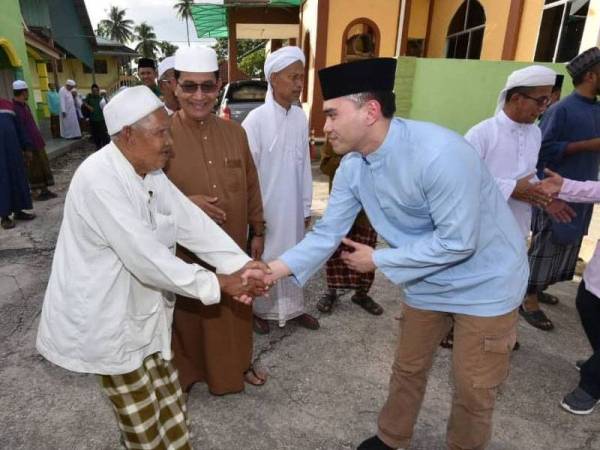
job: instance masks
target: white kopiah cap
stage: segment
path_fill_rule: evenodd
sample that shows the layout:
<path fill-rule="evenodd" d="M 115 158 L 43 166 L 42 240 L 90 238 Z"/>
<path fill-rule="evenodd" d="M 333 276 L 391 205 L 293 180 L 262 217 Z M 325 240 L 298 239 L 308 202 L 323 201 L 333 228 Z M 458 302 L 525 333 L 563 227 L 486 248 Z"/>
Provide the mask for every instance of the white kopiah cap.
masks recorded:
<path fill-rule="evenodd" d="M 17 80 L 13 82 L 12 85 L 13 90 L 19 90 L 28 89 L 28 87 L 25 81 L 21 80 Z"/>
<path fill-rule="evenodd" d="M 65 84 L 69 86 L 76 86 L 76 82 L 74 80 L 70 79 L 68 79 Z"/>
<path fill-rule="evenodd" d="M 201 73 L 214 72 L 218 70 L 218 64 L 216 52 L 212 48 L 205 46 L 198 46 L 194 47 L 184 47 L 177 50 L 175 54 L 175 59 L 174 68 L 179 71 Z"/>
<path fill-rule="evenodd" d="M 174 68 L 175 58 L 174 56 L 170 56 L 165 58 L 158 64 L 158 78 L 160 79 L 164 74 L 167 71 Z"/>
<path fill-rule="evenodd" d="M 126 88 L 116 94 L 104 108 L 103 113 L 109 135 L 113 135 L 121 131 L 123 127 L 131 125 L 160 108 L 165 106 L 152 91 L 146 86 L 141 85 L 133 87 Z"/>

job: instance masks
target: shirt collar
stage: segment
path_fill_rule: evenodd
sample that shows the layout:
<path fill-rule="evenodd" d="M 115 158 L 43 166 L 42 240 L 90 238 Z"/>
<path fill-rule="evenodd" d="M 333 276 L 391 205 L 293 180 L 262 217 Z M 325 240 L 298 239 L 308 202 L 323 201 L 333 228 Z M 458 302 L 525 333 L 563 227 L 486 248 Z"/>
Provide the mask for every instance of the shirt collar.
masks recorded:
<path fill-rule="evenodd" d="M 192 119 L 187 117 L 182 108 L 173 114 L 173 118 L 178 117 L 181 119 L 182 123 L 191 127 L 201 129 L 205 127 L 214 124 L 212 123 L 216 121 L 216 117 L 212 112 L 205 118 L 201 120 Z"/>
<path fill-rule="evenodd" d="M 535 124 L 529 124 L 519 123 L 513 120 L 502 110 L 501 110 L 495 115 L 500 124 L 507 127 L 512 130 L 516 130 L 525 129 L 531 126 L 535 126 Z"/>
<path fill-rule="evenodd" d="M 120 174 L 129 178 L 134 179 L 141 183 L 143 182 L 143 178 L 137 173 L 132 165 L 129 161 L 123 154 L 114 142 L 110 142 L 109 145 L 108 151 L 111 158 L 116 165 L 118 170 Z"/>
<path fill-rule="evenodd" d="M 386 156 L 397 144 L 401 140 L 399 139 L 404 131 L 404 125 L 402 120 L 398 118 L 393 118 L 390 123 L 389 129 L 383 142 L 375 151 L 366 156 L 361 156 L 364 162 L 369 165 L 377 162 L 383 160 Z"/>
<path fill-rule="evenodd" d="M 591 104 L 595 104 L 597 103 L 597 99 L 596 97 L 592 98 L 587 97 L 580 94 L 576 91 L 573 91 L 573 92 L 571 95 L 575 98 L 586 103 Z"/>

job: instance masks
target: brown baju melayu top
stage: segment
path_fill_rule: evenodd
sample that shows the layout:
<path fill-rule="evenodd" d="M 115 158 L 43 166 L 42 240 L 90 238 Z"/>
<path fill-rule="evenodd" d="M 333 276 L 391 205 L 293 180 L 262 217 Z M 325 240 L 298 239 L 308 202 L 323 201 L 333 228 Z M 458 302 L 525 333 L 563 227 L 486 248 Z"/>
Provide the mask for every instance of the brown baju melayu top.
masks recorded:
<path fill-rule="evenodd" d="M 184 112 L 180 110 L 172 116 L 172 128 L 174 156 L 170 161 L 166 172 L 171 181 L 187 196 L 200 194 L 219 198 L 216 205 L 225 211 L 227 219 L 222 227 L 242 249 L 246 248 L 249 224 L 261 232 L 264 226 L 262 203 L 258 177 L 243 128 L 234 122 L 223 120 L 212 115 L 201 121 L 186 118 Z M 252 355 L 252 307 L 238 303 L 228 296 L 222 294 L 221 303 L 207 307 L 197 300 L 178 296 L 174 313 L 172 346 L 174 351 L 174 363 L 179 372 L 181 385 L 186 392 L 194 382 L 205 381 L 211 393 L 219 395 L 241 391 L 244 387 L 244 372 L 250 367 Z M 184 248 L 178 247 L 177 256 L 189 262 L 200 262 Z"/>

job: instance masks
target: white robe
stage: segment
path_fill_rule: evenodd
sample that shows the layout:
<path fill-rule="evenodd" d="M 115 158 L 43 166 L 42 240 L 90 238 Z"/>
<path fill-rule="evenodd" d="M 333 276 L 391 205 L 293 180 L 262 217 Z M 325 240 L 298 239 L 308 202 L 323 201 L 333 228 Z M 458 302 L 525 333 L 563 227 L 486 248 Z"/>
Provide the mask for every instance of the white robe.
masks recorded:
<path fill-rule="evenodd" d="M 60 118 L 60 136 L 67 139 L 72 138 L 81 137 L 81 131 L 79 125 L 77 111 L 74 99 L 70 91 L 64 86 L 59 89 L 59 93 L 61 113 Z M 67 113 L 65 118 L 62 113 Z"/>
<path fill-rule="evenodd" d="M 309 217 L 312 198 L 312 180 L 309 149 L 308 123 L 305 114 L 301 108 L 293 106 L 287 111 L 276 102 L 269 91 L 264 105 L 250 112 L 242 124 L 247 134 L 250 148 L 259 176 L 266 227 L 263 260 L 268 261 L 275 259 L 287 250 L 296 245 L 304 236 L 304 218 Z M 281 324 L 304 313 L 304 300 L 302 288 L 293 282 L 291 278 L 280 280 L 272 290 L 268 298 L 257 298 L 254 303 L 254 313 L 263 319 L 278 320 Z"/>
<path fill-rule="evenodd" d="M 506 200 L 525 238 L 529 235 L 531 219 L 531 206 L 527 203 L 511 197 L 518 179 L 534 174 L 535 179 L 536 166 L 541 145 L 541 132 L 537 124 L 521 124 L 513 121 L 501 110 L 496 115 L 477 124 L 466 133 L 465 138 L 477 151 L 495 180 L 502 194 Z"/>

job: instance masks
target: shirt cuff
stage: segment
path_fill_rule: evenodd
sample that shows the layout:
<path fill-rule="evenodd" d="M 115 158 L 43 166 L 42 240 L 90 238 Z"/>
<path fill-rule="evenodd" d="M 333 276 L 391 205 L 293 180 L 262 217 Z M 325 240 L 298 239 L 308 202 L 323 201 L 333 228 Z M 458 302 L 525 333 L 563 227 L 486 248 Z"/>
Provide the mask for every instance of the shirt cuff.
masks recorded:
<path fill-rule="evenodd" d="M 246 264 L 252 260 L 250 257 L 244 254 L 239 254 L 241 255 L 229 256 L 226 262 L 218 264 L 220 265 L 217 268 L 217 273 L 222 274 L 230 274 L 242 268 Z"/>

